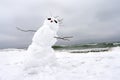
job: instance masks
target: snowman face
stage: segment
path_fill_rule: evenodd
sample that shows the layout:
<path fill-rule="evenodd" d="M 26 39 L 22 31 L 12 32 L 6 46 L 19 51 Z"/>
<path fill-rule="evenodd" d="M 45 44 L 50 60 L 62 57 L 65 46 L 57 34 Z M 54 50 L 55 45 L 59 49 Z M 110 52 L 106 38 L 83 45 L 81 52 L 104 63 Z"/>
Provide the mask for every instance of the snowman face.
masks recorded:
<path fill-rule="evenodd" d="M 55 25 L 59 25 L 59 23 L 57 19 L 53 17 L 48 17 L 45 21 L 44 23 L 48 25 L 52 25 L 50 26 Z"/>
<path fill-rule="evenodd" d="M 53 30 L 57 30 L 59 25 L 59 21 L 55 18 L 53 17 L 49 17 L 46 19 L 45 20 L 44 24 L 50 26 L 51 29 Z"/>
<path fill-rule="evenodd" d="M 55 19 L 49 18 L 46 19 L 52 23 L 53 23 L 53 22 L 57 24 L 59 22 Z"/>

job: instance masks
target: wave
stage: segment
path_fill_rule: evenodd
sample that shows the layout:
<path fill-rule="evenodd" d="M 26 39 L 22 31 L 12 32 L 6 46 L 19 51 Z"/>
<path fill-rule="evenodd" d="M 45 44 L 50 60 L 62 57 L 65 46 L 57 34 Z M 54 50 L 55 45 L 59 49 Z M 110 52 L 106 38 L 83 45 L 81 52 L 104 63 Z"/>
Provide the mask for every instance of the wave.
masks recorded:
<path fill-rule="evenodd" d="M 54 49 L 60 51 L 66 51 L 72 53 L 83 53 L 96 52 L 103 52 L 108 51 L 112 48 L 115 47 L 120 46 L 120 42 L 107 43 L 105 42 L 103 43 L 92 43 L 86 44 L 72 45 L 68 46 L 64 45 L 58 46 L 53 46 Z"/>
<path fill-rule="evenodd" d="M 105 43 L 93 43 L 89 44 L 91 43 L 87 44 L 83 44 L 71 45 L 69 46 L 65 45 L 53 46 L 53 48 L 57 50 L 58 49 L 77 49 L 75 48 L 81 49 L 94 48 L 101 48 L 114 47 L 120 46 L 120 42 L 115 43 L 117 42 L 113 43 L 107 43 L 103 42 Z"/>
<path fill-rule="evenodd" d="M 83 53 L 96 52 L 105 52 L 110 50 L 110 48 L 91 48 L 93 49 L 89 49 L 79 50 L 71 50 L 68 52 L 73 53 Z"/>

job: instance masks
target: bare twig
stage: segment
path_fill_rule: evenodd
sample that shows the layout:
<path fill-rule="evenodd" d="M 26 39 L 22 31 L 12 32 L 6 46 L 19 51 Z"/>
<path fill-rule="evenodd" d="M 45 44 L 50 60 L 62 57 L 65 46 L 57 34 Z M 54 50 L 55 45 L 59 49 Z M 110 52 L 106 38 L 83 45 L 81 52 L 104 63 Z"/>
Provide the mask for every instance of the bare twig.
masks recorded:
<path fill-rule="evenodd" d="M 73 36 L 69 36 L 71 37 L 53 37 L 58 39 L 70 41 L 69 38 L 73 38 Z"/>
<path fill-rule="evenodd" d="M 19 30 L 25 32 L 36 32 L 38 30 L 25 30 L 18 27 L 15 27 Z"/>

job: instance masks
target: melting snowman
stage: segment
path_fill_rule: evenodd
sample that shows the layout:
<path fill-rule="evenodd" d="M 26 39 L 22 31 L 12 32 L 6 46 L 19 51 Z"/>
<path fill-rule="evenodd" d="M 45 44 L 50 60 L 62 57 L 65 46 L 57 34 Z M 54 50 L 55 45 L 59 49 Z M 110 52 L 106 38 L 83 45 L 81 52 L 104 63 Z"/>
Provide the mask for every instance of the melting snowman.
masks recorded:
<path fill-rule="evenodd" d="M 37 67 L 41 67 L 50 66 L 56 64 L 55 54 L 53 49 L 52 46 L 56 43 L 57 39 L 55 37 L 57 36 L 57 32 L 59 28 L 59 20 L 53 17 L 48 17 L 50 18 L 45 19 L 43 26 L 38 29 L 34 35 L 34 37 L 33 37 L 31 45 L 28 47 L 27 51 L 28 55 L 27 53 L 27 58 L 26 63 L 27 61 L 26 65 L 26 69 L 34 68 Z"/>

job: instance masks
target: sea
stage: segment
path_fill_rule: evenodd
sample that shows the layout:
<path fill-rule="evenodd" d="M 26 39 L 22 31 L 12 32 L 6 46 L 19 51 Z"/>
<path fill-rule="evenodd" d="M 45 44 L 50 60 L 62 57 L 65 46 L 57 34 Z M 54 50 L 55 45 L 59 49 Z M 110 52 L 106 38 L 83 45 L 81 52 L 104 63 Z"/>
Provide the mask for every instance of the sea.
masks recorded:
<path fill-rule="evenodd" d="M 83 44 L 69 45 L 57 45 L 52 47 L 57 51 L 60 51 L 72 53 L 83 53 L 96 52 L 103 52 L 111 50 L 113 47 L 119 47 L 120 46 L 120 42 L 104 42 L 100 43 L 87 43 Z"/>
<path fill-rule="evenodd" d="M 92 52 L 92 53 L 96 52 L 94 53 L 99 52 L 104 52 L 109 51 L 113 48 L 116 47 L 120 47 L 120 42 L 103 42 L 101 43 L 83 43 L 85 44 L 81 43 L 83 44 L 68 45 L 57 45 L 53 46 L 54 50 L 60 52 L 76 53 L 89 53 Z M 0 52 L 9 51 L 26 51 L 27 49 L 27 47 L 23 48 L 12 48 L 0 49 Z"/>

